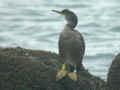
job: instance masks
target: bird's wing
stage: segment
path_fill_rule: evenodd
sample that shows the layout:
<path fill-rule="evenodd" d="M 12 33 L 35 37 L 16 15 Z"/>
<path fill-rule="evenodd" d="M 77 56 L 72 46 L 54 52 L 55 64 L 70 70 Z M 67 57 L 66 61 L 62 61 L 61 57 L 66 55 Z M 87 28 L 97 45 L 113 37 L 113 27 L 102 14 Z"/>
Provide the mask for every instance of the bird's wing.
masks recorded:
<path fill-rule="evenodd" d="M 78 31 L 73 31 L 69 33 L 69 35 L 60 34 L 62 35 L 60 35 L 59 44 L 59 52 L 60 56 L 64 58 L 64 57 L 69 56 L 71 56 L 71 58 L 76 59 L 78 59 L 79 58 L 80 60 L 80 56 L 82 58 L 84 54 L 85 50 L 85 45 L 83 37 Z"/>
<path fill-rule="evenodd" d="M 70 42 L 75 44 L 72 44 L 71 48 L 72 48 L 71 52 L 73 56 L 72 55 L 73 59 L 77 59 L 79 59 L 77 58 L 82 59 L 83 55 L 84 57 L 85 49 L 85 44 L 84 39 L 81 33 L 75 30 L 74 31 L 74 36 L 75 36 L 73 41 Z"/>

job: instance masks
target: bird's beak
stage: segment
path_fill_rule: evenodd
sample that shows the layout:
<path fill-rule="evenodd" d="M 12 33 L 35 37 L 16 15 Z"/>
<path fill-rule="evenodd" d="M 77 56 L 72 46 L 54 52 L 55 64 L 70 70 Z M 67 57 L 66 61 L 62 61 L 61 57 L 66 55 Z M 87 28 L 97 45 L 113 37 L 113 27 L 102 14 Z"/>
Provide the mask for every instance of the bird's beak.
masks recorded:
<path fill-rule="evenodd" d="M 63 13 L 61 11 L 53 10 L 52 11 L 57 13 L 61 15 L 63 15 Z"/>

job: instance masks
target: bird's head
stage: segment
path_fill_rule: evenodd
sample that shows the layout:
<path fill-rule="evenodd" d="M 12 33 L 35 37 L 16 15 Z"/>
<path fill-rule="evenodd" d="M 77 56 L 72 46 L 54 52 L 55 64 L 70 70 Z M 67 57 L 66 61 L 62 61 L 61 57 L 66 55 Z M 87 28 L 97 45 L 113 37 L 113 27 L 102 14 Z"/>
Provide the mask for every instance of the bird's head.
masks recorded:
<path fill-rule="evenodd" d="M 67 9 L 65 9 L 61 11 L 56 10 L 52 10 L 52 11 L 64 16 L 65 16 L 66 21 L 67 19 L 67 24 L 71 26 L 73 29 L 77 24 L 77 19 L 78 21 L 76 14 L 71 11 Z"/>

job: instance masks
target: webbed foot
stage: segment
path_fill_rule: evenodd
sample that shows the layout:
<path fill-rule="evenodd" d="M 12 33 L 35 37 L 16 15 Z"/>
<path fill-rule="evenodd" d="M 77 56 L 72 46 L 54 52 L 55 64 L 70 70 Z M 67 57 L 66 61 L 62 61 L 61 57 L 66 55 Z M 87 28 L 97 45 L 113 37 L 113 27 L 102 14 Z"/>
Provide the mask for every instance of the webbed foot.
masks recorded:
<path fill-rule="evenodd" d="M 66 64 L 62 64 L 62 68 L 58 73 L 57 71 L 56 80 L 57 81 L 61 79 L 67 75 Z"/>
<path fill-rule="evenodd" d="M 69 78 L 74 81 L 77 81 L 77 73 L 75 69 L 73 72 L 68 73 Z"/>

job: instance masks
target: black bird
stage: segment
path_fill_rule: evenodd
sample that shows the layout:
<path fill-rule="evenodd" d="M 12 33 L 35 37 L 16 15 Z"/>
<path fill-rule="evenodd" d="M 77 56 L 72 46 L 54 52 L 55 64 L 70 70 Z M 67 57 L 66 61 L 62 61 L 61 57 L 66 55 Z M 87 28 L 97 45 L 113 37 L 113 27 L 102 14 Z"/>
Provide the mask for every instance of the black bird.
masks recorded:
<path fill-rule="evenodd" d="M 62 79 L 62 78 L 68 74 L 68 75 L 72 80 L 76 81 L 77 79 L 77 73 L 80 69 L 82 66 L 82 60 L 84 55 L 85 49 L 85 43 L 83 37 L 80 32 L 76 31 L 75 28 L 78 22 L 78 18 L 77 18 L 76 14 L 71 11 L 67 9 L 65 9 L 61 11 L 53 10 L 53 12 L 55 12 L 64 16 L 65 16 L 65 18 L 67 21 L 67 23 L 64 28 L 60 35 L 59 40 L 59 54 L 62 59 L 64 59 L 64 64 L 62 66 L 61 70 L 57 73 L 56 78 L 56 80 Z M 73 67 L 73 70 L 68 72 L 67 68 L 66 67 L 68 66 Z"/>

